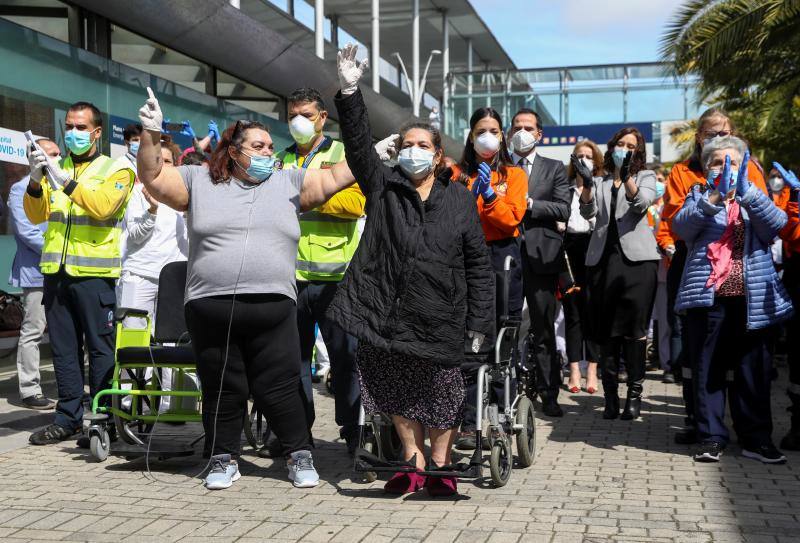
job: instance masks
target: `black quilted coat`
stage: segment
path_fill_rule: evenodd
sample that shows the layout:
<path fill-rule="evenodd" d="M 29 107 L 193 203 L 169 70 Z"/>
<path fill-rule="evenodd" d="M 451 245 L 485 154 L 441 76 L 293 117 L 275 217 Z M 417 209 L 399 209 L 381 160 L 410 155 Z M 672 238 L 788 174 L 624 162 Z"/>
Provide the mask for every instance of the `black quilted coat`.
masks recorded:
<path fill-rule="evenodd" d="M 441 364 L 457 364 L 462 362 L 466 329 L 492 335 L 494 321 L 494 277 L 474 198 L 464 186 L 450 182 L 450 169 L 437 177 L 427 202 L 423 202 L 412 184 L 397 167 L 390 168 L 382 164 L 374 150 L 367 112 L 360 91 L 347 97 L 338 96 L 336 102 L 348 164 L 366 197 L 366 226 L 357 251 L 329 309 L 328 316 L 361 341 L 391 352 L 409 354 Z"/>

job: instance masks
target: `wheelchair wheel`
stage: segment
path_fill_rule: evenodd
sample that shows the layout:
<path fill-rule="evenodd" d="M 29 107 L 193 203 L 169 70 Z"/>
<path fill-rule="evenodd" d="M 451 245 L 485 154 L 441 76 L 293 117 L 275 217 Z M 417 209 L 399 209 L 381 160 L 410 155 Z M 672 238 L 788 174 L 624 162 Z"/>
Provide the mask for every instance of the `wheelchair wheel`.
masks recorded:
<path fill-rule="evenodd" d="M 145 442 L 141 436 L 145 438 L 153 430 L 153 423 L 145 423 L 132 419 L 127 419 L 117 414 L 113 414 L 113 420 L 118 434 L 125 443 L 132 445 L 143 445 Z M 121 411 L 132 412 L 128 407 L 126 410 L 122 404 L 123 397 L 118 395 L 112 395 L 112 407 Z M 137 401 L 144 403 L 135 396 L 131 396 L 131 401 Z"/>
<path fill-rule="evenodd" d="M 107 430 L 103 429 L 99 436 L 93 433 L 90 438 L 90 451 L 93 458 L 100 462 L 105 461 L 108 456 L 110 448 L 110 436 Z"/>
<path fill-rule="evenodd" d="M 492 481 L 496 487 L 500 487 L 505 486 L 510 478 L 513 464 L 513 456 L 509 440 L 505 438 L 495 440 L 492 446 L 490 460 L 490 473 Z"/>
<path fill-rule="evenodd" d="M 271 432 L 264 416 L 254 403 L 252 403 L 248 414 L 245 415 L 245 419 L 243 427 L 245 436 L 248 443 L 251 447 L 257 451 L 265 446 Z"/>
<path fill-rule="evenodd" d="M 536 436 L 534 407 L 530 399 L 526 395 L 520 399 L 517 409 L 516 416 L 516 422 L 523 426 L 516 435 L 517 454 L 520 466 L 525 467 L 529 467 L 533 463 L 536 451 Z"/>
<path fill-rule="evenodd" d="M 362 447 L 369 453 L 375 455 L 377 452 L 377 445 L 375 441 L 374 442 L 374 437 L 369 437 L 366 441 Z M 377 480 L 378 476 L 376 472 L 369 471 L 363 473 L 364 481 L 367 483 L 371 483 Z"/>
<path fill-rule="evenodd" d="M 394 461 L 402 459 L 402 444 L 396 430 L 392 424 L 376 425 L 376 435 L 380 451 L 382 456 L 385 460 Z M 387 420 L 391 420 L 387 415 L 383 415 Z"/>

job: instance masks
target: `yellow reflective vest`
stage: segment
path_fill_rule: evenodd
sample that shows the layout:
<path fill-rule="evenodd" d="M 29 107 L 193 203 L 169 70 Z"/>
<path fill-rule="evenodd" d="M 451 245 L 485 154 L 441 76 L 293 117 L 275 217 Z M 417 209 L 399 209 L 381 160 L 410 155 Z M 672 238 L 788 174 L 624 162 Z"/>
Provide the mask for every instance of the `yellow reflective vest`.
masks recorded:
<path fill-rule="evenodd" d="M 353 185 L 336 194 L 327 202 L 321 206 L 299 216 L 301 232 L 296 263 L 296 279 L 303 281 L 341 281 L 347 268 L 358 246 L 359 239 L 358 218 L 364 214 L 365 197 L 357 185 Z M 295 145 L 278 154 L 277 158 L 282 161 L 284 169 L 325 169 L 345 160 L 344 145 L 340 142 L 326 136 L 319 147 L 306 157 L 298 157 Z"/>
<path fill-rule="evenodd" d="M 75 177 L 78 184 L 69 195 L 62 189 L 52 190 L 47 180 L 43 179 L 41 198 L 47 200 L 39 203 L 38 210 L 46 209 L 48 225 L 45 233 L 40 268 L 43 274 L 57 274 L 62 266 L 69 276 L 119 278 L 121 262 L 120 245 L 123 218 L 133 184 L 134 174 L 126 160 L 99 155 Z M 91 214 L 77 202 L 91 202 L 96 209 L 106 208 L 105 218 L 98 218 L 96 214 Z M 60 163 L 61 168 L 68 172 L 77 171 L 71 157 L 67 156 Z M 34 198 L 26 193 L 26 212 L 29 216 L 36 213 L 35 206 L 28 200 Z"/>

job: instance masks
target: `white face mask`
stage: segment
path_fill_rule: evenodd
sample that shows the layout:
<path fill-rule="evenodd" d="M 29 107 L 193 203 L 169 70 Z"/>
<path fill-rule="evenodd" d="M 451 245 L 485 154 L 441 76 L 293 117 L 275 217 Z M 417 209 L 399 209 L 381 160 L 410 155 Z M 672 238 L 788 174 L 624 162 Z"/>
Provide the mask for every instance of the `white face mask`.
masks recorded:
<path fill-rule="evenodd" d="M 500 146 L 500 138 L 489 132 L 484 132 L 474 139 L 474 147 L 477 154 L 484 159 L 490 159 L 496 154 Z"/>
<path fill-rule="evenodd" d="M 513 135 L 511 140 L 514 151 L 525 153 L 533 149 L 538 143 L 538 141 L 532 133 L 524 129 L 520 129 Z"/>
<path fill-rule="evenodd" d="M 592 172 L 594 171 L 594 164 L 593 159 L 584 157 L 580 159 L 584 165 L 585 166 Z"/>
<path fill-rule="evenodd" d="M 315 123 L 301 115 L 296 115 L 289 123 L 289 131 L 293 138 L 298 144 L 303 145 L 311 141 L 316 135 Z"/>
<path fill-rule="evenodd" d="M 412 180 L 418 180 L 424 178 L 431 171 L 435 154 L 433 152 L 414 146 L 402 149 L 398 156 L 398 163 L 403 172 Z"/>
<path fill-rule="evenodd" d="M 782 191 L 785 186 L 785 182 L 781 177 L 777 176 L 773 176 L 768 179 L 768 184 L 769 188 L 772 193 L 778 193 Z"/>

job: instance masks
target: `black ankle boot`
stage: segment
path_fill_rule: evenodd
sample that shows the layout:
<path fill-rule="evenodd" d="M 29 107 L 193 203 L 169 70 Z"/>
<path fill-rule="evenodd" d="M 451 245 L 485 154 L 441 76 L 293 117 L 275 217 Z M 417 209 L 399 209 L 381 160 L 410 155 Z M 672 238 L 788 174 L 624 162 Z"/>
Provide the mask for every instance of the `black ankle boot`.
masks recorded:
<path fill-rule="evenodd" d="M 616 419 L 619 417 L 620 407 L 620 401 L 617 390 L 615 389 L 610 391 L 606 390 L 605 393 L 605 406 L 603 414 L 603 419 L 610 420 Z"/>
<path fill-rule="evenodd" d="M 641 398 L 643 386 L 641 382 L 637 383 L 633 383 L 629 384 L 628 393 L 624 409 L 620 419 L 624 420 L 634 420 L 640 417 L 641 402 Z"/>

